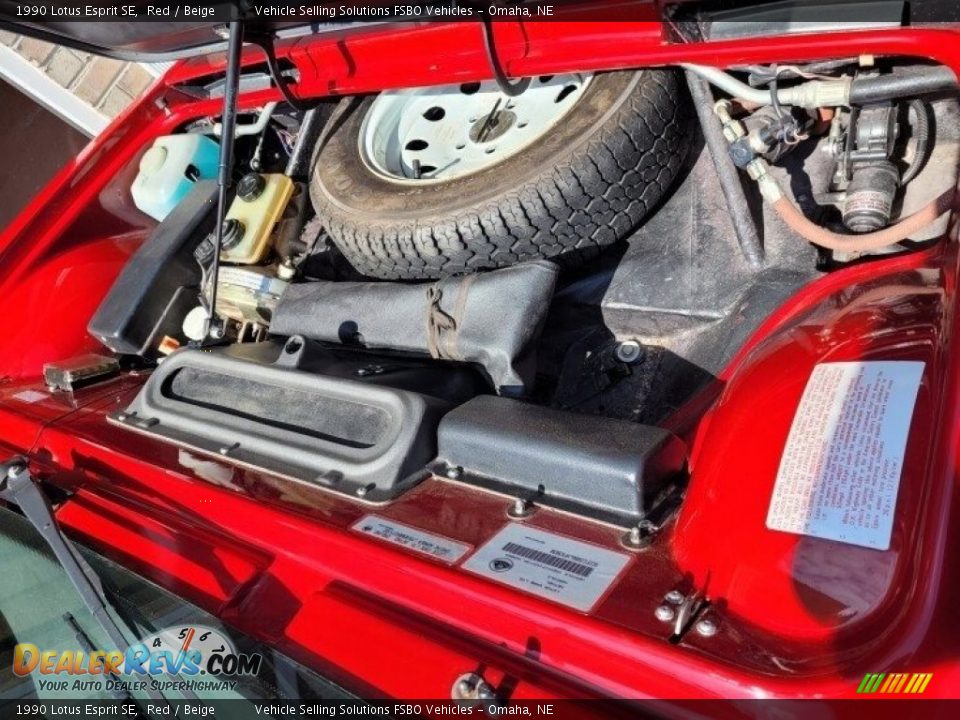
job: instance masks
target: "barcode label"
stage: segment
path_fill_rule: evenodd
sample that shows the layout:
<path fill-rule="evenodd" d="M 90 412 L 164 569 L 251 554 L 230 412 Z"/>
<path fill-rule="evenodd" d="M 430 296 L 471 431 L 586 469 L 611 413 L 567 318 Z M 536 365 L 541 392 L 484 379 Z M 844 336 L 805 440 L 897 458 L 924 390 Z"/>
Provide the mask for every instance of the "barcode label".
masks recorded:
<path fill-rule="evenodd" d="M 564 559 L 511 542 L 506 544 L 503 549 L 507 554 L 512 554 L 538 561 L 555 568 L 573 573 L 582 577 L 587 577 L 592 573 L 593 568 L 573 561 Z"/>
<path fill-rule="evenodd" d="M 590 611 L 613 585 L 630 560 L 630 556 L 595 545 L 545 531 L 525 524 L 511 523 L 504 527 L 463 563 L 464 569 L 500 583 L 585 611 Z"/>

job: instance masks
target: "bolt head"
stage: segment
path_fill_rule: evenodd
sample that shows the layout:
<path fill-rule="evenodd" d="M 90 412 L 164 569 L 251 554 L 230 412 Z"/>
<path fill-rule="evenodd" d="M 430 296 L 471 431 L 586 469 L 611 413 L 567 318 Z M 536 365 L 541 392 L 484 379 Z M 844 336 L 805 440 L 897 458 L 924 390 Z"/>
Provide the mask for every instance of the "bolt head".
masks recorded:
<path fill-rule="evenodd" d="M 679 605 L 683 602 L 685 598 L 684 594 L 677 590 L 672 590 L 665 595 L 664 600 L 668 603 L 675 605 Z"/>
<path fill-rule="evenodd" d="M 672 621 L 675 617 L 675 609 L 667 605 L 661 605 L 655 609 L 655 617 L 661 622 L 667 623 Z"/>
<path fill-rule="evenodd" d="M 704 618 L 697 622 L 695 628 L 698 634 L 704 637 L 712 637 L 718 632 L 718 626 L 714 621 L 708 618 Z"/>
<path fill-rule="evenodd" d="M 619 343 L 615 351 L 615 356 L 620 362 L 627 363 L 634 363 L 639 359 L 642 353 L 641 345 L 636 340 L 630 340 Z"/>
<path fill-rule="evenodd" d="M 365 487 L 361 487 L 356 490 L 355 494 L 359 497 L 364 497 L 367 493 L 367 488 Z"/>
<path fill-rule="evenodd" d="M 496 700 L 496 694 L 492 687 L 487 683 L 483 681 L 477 684 L 476 694 L 479 699 L 485 701 Z"/>
<path fill-rule="evenodd" d="M 447 478 L 456 480 L 462 477 L 463 471 L 462 467 L 456 466 L 452 466 L 447 469 L 445 474 Z"/>

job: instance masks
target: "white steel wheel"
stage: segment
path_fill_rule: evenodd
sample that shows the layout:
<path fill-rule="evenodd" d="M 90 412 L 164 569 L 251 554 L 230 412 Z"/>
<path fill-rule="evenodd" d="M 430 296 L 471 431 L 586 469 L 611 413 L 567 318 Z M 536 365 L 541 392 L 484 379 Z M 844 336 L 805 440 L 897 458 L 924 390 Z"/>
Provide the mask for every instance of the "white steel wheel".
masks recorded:
<path fill-rule="evenodd" d="M 690 104 L 681 75 L 673 69 L 644 69 L 597 73 L 590 77 L 534 79 L 530 91 L 515 99 L 503 97 L 492 84 L 343 98 L 335 107 L 311 158 L 310 196 L 317 218 L 348 264 L 362 277 L 387 279 L 425 280 L 507 266 L 540 258 L 556 258 L 570 268 L 591 261 L 609 246 L 626 239 L 669 190 L 683 164 L 690 144 Z M 498 121 L 492 129 L 483 124 L 492 114 Z M 539 95 L 545 102 L 526 102 Z"/>
<path fill-rule="evenodd" d="M 467 83 L 459 85 L 383 92 L 373 101 L 362 123 L 359 141 L 361 158 L 370 170 L 384 178 L 398 183 L 437 183 L 473 174 L 511 157 L 551 131 L 574 107 L 591 80 L 589 73 L 533 77 L 527 91 L 513 98 L 501 92 L 494 81 Z"/>

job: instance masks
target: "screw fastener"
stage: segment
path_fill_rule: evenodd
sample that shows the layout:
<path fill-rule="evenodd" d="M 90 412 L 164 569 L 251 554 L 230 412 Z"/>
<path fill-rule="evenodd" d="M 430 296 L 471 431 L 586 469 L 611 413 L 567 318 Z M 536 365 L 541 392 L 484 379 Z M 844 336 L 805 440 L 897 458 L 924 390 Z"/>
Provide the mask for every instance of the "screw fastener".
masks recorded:
<path fill-rule="evenodd" d="M 704 637 L 712 637 L 718 632 L 718 626 L 713 620 L 706 618 L 700 620 L 696 623 L 695 628 L 698 634 Z"/>
<path fill-rule="evenodd" d="M 675 610 L 668 605 L 661 605 L 656 608 L 655 612 L 655 616 L 660 622 L 669 623 L 675 618 Z"/>
<path fill-rule="evenodd" d="M 537 510 L 532 501 L 522 498 L 516 498 L 512 505 L 507 510 L 507 516 L 514 519 L 523 519 L 532 515 Z"/>
<path fill-rule="evenodd" d="M 462 477 L 463 471 L 462 467 L 456 466 L 450 466 L 446 471 L 446 477 L 450 479 L 456 480 Z"/>
<path fill-rule="evenodd" d="M 677 590 L 672 590 L 666 594 L 664 598 L 665 601 L 673 605 L 678 605 L 682 603 L 685 598 L 684 594 Z"/>
<path fill-rule="evenodd" d="M 496 690 L 477 673 L 468 673 L 459 677 L 454 683 L 451 693 L 451 698 L 455 700 L 465 700 L 496 701 Z"/>

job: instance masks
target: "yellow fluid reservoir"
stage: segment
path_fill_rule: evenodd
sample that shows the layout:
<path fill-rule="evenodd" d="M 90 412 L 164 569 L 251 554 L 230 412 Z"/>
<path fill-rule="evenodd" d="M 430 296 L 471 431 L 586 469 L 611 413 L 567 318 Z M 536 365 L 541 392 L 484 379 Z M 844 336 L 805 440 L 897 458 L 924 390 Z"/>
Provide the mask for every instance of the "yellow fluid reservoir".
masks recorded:
<path fill-rule="evenodd" d="M 232 240 L 230 246 L 225 242 L 221 255 L 221 260 L 232 263 L 249 264 L 261 262 L 268 250 L 271 234 L 294 191 L 294 181 L 282 174 L 262 174 L 252 173 L 243 177 L 237 185 L 237 194 L 226 216 L 226 221 L 233 220 L 241 224 L 243 231 L 242 235 Z"/>

